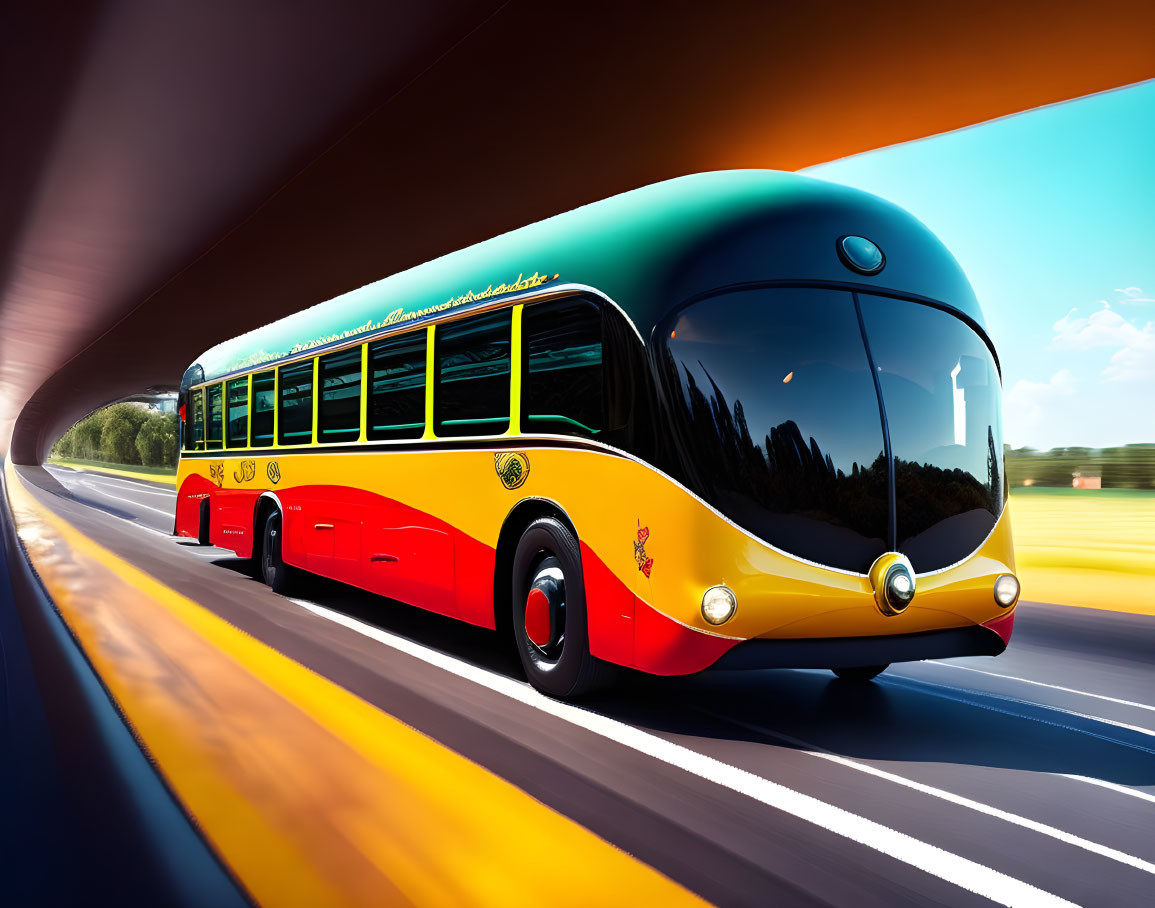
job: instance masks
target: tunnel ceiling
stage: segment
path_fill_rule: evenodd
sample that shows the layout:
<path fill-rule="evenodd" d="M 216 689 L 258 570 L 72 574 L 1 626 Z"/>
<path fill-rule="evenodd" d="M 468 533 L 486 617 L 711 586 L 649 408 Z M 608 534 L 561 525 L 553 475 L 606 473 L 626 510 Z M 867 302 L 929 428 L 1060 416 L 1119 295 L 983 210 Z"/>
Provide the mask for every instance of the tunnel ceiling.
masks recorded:
<path fill-rule="evenodd" d="M 588 2 L 567 10 L 522 1 L 428 0 L 424 3 L 214 2 L 171 4 L 137 2 L 8 4 L 4 14 L 0 125 L 0 451 L 9 443 L 16 462 L 38 462 L 60 431 L 98 405 L 147 388 L 172 389 L 189 362 L 210 345 L 280 316 L 494 234 L 645 183 L 692 172 L 737 167 L 793 169 L 1155 76 L 1155 4 L 1144 2 L 1085 4 L 976 2 L 964 6 L 908 3 L 625 4 Z"/>

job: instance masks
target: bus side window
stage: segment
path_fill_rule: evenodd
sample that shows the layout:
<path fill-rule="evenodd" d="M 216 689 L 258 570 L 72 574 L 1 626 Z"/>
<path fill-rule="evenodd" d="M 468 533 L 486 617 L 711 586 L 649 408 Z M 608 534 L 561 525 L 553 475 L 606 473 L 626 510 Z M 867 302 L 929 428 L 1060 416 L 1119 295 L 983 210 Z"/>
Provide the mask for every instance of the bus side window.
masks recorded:
<path fill-rule="evenodd" d="M 226 432 L 226 447 L 235 448 L 247 447 L 248 441 L 248 413 L 249 409 L 248 392 L 248 379 L 246 377 L 229 381 L 226 387 L 227 409 Z"/>
<path fill-rule="evenodd" d="M 370 387 L 367 415 L 367 438 L 372 440 L 421 438 L 425 425 L 426 351 L 426 332 L 422 330 L 370 344 L 368 352 Z"/>
<path fill-rule="evenodd" d="M 523 313 L 522 430 L 527 433 L 547 433 L 596 437 L 605 426 L 602 314 L 598 306 L 588 299 L 575 298 L 527 306 Z"/>
<path fill-rule="evenodd" d="M 274 412 L 275 408 L 274 372 L 271 370 L 253 375 L 252 387 L 251 447 L 270 447 L 273 443 Z"/>
<path fill-rule="evenodd" d="M 312 438 L 313 362 L 310 360 L 296 365 L 281 367 L 279 371 L 279 389 L 278 442 L 283 445 L 297 445 L 310 443 Z"/>
<path fill-rule="evenodd" d="M 223 428 L 222 385 L 218 383 L 211 386 L 207 389 L 207 430 L 206 449 L 211 450 L 218 450 L 222 448 Z"/>
<path fill-rule="evenodd" d="M 194 450 L 205 450 L 205 422 L 204 417 L 203 390 L 198 389 L 192 393 L 192 437 Z"/>
<path fill-rule="evenodd" d="M 439 436 L 495 435 L 507 432 L 509 424 L 511 318 L 511 309 L 505 309 L 437 327 L 436 338 L 435 433 Z"/>
<path fill-rule="evenodd" d="M 318 413 L 318 440 L 322 442 L 343 442 L 356 441 L 360 433 L 361 366 L 362 352 L 359 346 L 354 348 L 333 353 L 320 357 L 319 372 L 320 394 Z"/>

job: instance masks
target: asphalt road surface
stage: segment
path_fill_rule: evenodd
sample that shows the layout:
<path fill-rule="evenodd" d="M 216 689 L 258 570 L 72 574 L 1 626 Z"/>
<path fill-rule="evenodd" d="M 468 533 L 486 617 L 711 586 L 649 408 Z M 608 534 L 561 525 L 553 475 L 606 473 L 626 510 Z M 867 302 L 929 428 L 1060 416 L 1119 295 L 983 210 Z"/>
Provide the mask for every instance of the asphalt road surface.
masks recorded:
<path fill-rule="evenodd" d="M 311 581 L 299 599 L 280 598 L 251 577 L 246 563 L 225 551 L 171 537 L 174 492 L 164 487 L 99 474 L 20 468 L 36 497 L 104 546 L 268 644 L 494 772 L 715 903 L 726 905 L 806 904 L 869 905 L 1016 903 L 1155 904 L 1155 619 L 1128 614 L 1021 602 L 1011 648 L 1002 656 L 899 665 L 867 686 L 840 682 L 828 672 L 777 670 L 662 679 L 626 673 L 615 689 L 577 707 L 548 700 L 527 686 L 515 656 L 494 634 L 324 580 Z"/>

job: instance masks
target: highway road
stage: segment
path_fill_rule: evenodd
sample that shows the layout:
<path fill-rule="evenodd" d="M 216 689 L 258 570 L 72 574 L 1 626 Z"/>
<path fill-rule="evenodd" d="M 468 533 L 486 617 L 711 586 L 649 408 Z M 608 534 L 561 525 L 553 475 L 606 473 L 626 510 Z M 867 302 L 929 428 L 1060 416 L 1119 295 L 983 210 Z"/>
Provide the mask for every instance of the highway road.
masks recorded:
<path fill-rule="evenodd" d="M 1011 646 L 1003 656 L 895 666 L 872 684 L 856 687 L 821 671 L 722 672 L 669 680 L 627 673 L 615 689 L 577 706 L 538 696 L 525 682 L 513 653 L 494 634 L 327 581 L 311 581 L 298 599 L 280 598 L 251 577 L 247 563 L 224 551 L 171 537 L 174 491 L 129 479 L 51 467 L 18 471 L 38 499 L 108 549 L 262 641 L 507 780 L 712 902 L 723 905 L 1063 904 L 1138 905 L 1155 902 L 1155 618 L 1023 601 Z"/>

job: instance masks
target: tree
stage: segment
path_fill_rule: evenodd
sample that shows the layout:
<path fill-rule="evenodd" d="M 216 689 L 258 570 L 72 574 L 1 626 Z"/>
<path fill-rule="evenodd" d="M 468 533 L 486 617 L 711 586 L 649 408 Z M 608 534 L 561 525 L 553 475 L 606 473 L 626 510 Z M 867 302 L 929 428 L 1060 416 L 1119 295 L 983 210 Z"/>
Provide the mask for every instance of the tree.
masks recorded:
<path fill-rule="evenodd" d="M 135 441 L 135 446 L 142 464 L 146 466 L 160 466 L 164 465 L 175 466 L 177 458 L 177 435 L 179 427 L 179 421 L 175 414 L 164 415 L 157 413 L 150 415 L 141 426 Z"/>
<path fill-rule="evenodd" d="M 136 447 L 136 428 L 131 421 L 122 414 L 117 413 L 111 415 L 106 419 L 101 434 L 100 447 L 101 459 L 114 463 L 127 464 L 135 464 L 140 462 Z"/>

